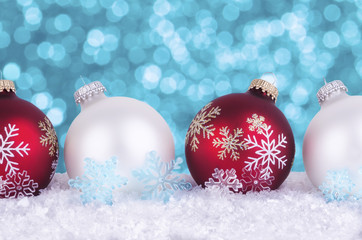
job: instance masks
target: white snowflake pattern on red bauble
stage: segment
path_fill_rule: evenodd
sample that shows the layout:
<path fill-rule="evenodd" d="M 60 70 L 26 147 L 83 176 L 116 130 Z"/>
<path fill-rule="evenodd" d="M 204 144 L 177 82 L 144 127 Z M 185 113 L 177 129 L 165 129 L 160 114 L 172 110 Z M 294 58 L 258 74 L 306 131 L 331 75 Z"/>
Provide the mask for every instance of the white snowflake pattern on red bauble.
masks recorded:
<path fill-rule="evenodd" d="M 272 165 L 278 165 L 278 169 L 282 169 L 286 164 L 286 155 L 281 154 L 282 152 L 282 148 L 286 148 L 287 143 L 286 138 L 283 133 L 277 135 L 277 139 L 272 137 L 277 134 L 273 134 L 272 126 L 264 123 L 265 118 L 256 114 L 252 114 L 252 118 L 248 118 L 247 121 L 250 125 L 249 126 L 249 131 L 255 131 L 259 134 L 263 136 L 259 141 L 258 138 L 261 138 L 253 134 L 252 138 L 249 134 L 245 140 L 247 147 L 248 145 L 248 150 L 255 149 L 256 156 L 254 157 L 249 156 L 247 161 L 245 161 L 246 165 L 245 168 L 249 171 L 259 169 L 261 173 L 261 177 L 266 179 L 270 177 L 273 172 Z"/>
<path fill-rule="evenodd" d="M 243 187 L 243 192 L 254 191 L 265 191 L 265 190 L 269 191 L 273 181 L 275 178 L 272 176 L 265 176 L 265 174 L 263 174 L 263 169 L 260 165 L 255 169 L 247 170 L 244 168 L 241 176 L 241 180 Z"/>
<path fill-rule="evenodd" d="M 3 128 L 5 133 L 4 136 L 0 134 L 0 164 L 5 164 L 5 171 L 9 174 L 15 174 L 19 170 L 18 163 L 15 159 L 20 159 L 24 157 L 24 155 L 28 155 L 29 150 L 30 152 L 29 144 L 23 144 L 25 143 L 15 138 L 19 135 L 18 131 L 19 131 L 15 124 L 9 124 Z"/>
<path fill-rule="evenodd" d="M 236 174 L 236 170 L 234 169 L 228 169 L 224 171 L 224 170 L 216 168 L 213 174 L 212 173 L 212 178 L 209 178 L 209 179 L 205 184 L 206 187 L 216 187 L 220 189 L 224 188 L 230 190 L 236 191 L 236 192 L 242 189 L 242 185 L 238 178 Z"/>
<path fill-rule="evenodd" d="M 39 194 L 41 190 L 47 187 L 53 177 L 56 167 L 58 159 L 58 140 L 54 129 L 50 121 L 43 112 L 30 103 L 21 99 L 16 96 L 14 82 L 7 80 L 0 80 L 0 104 L 1 108 L 0 115 L 0 177 L 1 181 L 0 188 L 0 198 L 10 198 L 27 197 Z"/>
<path fill-rule="evenodd" d="M 6 198 L 12 198 L 25 197 L 34 196 L 35 193 L 38 188 L 38 183 L 34 182 L 27 173 L 27 171 L 23 171 L 22 173 L 18 172 L 12 175 L 8 174 L 3 184 L 3 186 L 0 192 L 0 196 Z"/>

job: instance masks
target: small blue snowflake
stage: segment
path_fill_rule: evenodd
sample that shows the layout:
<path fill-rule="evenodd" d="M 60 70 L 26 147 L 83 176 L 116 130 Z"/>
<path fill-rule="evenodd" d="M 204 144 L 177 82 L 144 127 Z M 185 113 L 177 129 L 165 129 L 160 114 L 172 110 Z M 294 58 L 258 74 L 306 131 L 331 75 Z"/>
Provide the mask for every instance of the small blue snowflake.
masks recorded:
<path fill-rule="evenodd" d="M 362 200 L 362 188 L 361 188 L 357 191 L 356 192 L 353 197 L 354 200 Z M 360 167 L 358 171 L 359 175 L 360 175 L 358 179 L 360 180 L 362 177 L 362 167 Z"/>
<path fill-rule="evenodd" d="M 81 197 L 83 204 L 86 204 L 96 200 L 103 203 L 108 205 L 112 205 L 113 194 L 112 194 L 115 189 L 127 184 L 127 179 L 120 176 L 115 173 L 116 169 L 117 162 L 116 157 L 106 161 L 104 164 L 100 164 L 91 159 L 87 158 L 84 160 L 86 164 L 84 168 L 85 172 L 81 177 L 77 176 L 76 179 L 70 179 L 68 183 L 70 186 L 82 191 Z"/>
<path fill-rule="evenodd" d="M 140 169 L 136 170 L 132 172 L 134 177 L 145 184 L 144 190 L 142 194 L 142 199 L 155 199 L 162 200 L 165 202 L 167 202 L 171 196 L 177 191 L 189 190 L 192 188 L 192 184 L 186 181 L 175 174 L 174 170 L 179 169 L 182 162 L 182 158 L 179 158 L 170 162 L 164 162 L 158 157 L 156 152 L 154 151 L 147 154 L 145 165 Z"/>
<path fill-rule="evenodd" d="M 351 192 L 355 185 L 350 178 L 348 170 L 344 169 L 343 170 L 333 171 L 327 171 L 327 176 L 326 174 L 325 180 L 319 188 L 322 191 L 327 202 L 336 201 L 342 201 L 347 200 L 351 195 L 352 197 Z"/>

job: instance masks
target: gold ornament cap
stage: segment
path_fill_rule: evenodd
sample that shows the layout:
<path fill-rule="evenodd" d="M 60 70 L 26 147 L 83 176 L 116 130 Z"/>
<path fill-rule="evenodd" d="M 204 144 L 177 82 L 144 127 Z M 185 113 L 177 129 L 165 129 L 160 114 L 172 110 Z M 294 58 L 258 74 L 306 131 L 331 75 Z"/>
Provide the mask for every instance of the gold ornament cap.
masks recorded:
<path fill-rule="evenodd" d="M 0 92 L 3 92 L 5 90 L 8 92 L 12 91 L 12 92 L 16 93 L 16 90 L 14 82 L 10 80 L 0 80 Z"/>
<path fill-rule="evenodd" d="M 331 94 L 336 92 L 340 92 L 345 91 L 343 92 L 348 92 L 348 90 L 346 86 L 344 85 L 342 81 L 338 80 L 335 80 L 328 83 L 325 80 L 325 85 L 320 88 L 316 95 L 318 99 L 319 104 L 322 104 Z"/>
<path fill-rule="evenodd" d="M 83 101 L 87 98 L 98 94 L 106 91 L 106 89 L 101 82 L 97 81 L 95 81 L 83 86 L 77 90 L 74 94 L 74 98 L 76 103 L 78 104 L 82 101 Z"/>
<path fill-rule="evenodd" d="M 266 96 L 270 96 L 275 103 L 277 99 L 279 93 L 277 88 L 271 83 L 265 80 L 261 79 L 254 79 L 251 83 L 249 87 L 249 91 L 251 89 L 260 89 L 268 95 Z"/>

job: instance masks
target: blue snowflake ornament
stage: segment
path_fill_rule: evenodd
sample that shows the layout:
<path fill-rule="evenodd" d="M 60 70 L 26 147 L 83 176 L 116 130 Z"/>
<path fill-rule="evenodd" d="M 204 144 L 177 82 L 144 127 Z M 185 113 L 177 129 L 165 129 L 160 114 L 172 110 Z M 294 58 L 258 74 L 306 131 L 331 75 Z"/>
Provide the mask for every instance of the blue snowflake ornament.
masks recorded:
<path fill-rule="evenodd" d="M 349 173 L 347 169 L 342 169 L 344 170 L 332 171 L 327 171 L 327 174 L 324 181 L 320 187 L 319 185 L 319 189 L 322 191 L 327 202 L 336 201 L 343 201 L 348 200 L 351 195 L 351 192 L 355 185 L 351 179 Z"/>
<path fill-rule="evenodd" d="M 192 184 L 184 180 L 186 179 L 180 179 L 180 176 L 177 176 L 175 170 L 180 168 L 180 164 L 182 163 L 182 159 L 178 158 L 169 162 L 163 162 L 154 150 L 146 155 L 146 160 L 145 165 L 141 168 L 132 172 L 134 177 L 136 178 L 145 185 L 141 198 L 145 200 L 149 200 L 153 199 L 162 200 L 165 202 L 167 202 L 171 196 L 177 191 L 183 191 L 192 189 Z"/>
<path fill-rule="evenodd" d="M 116 158 L 109 159 L 103 164 L 98 163 L 91 159 L 87 158 L 83 161 L 85 161 L 84 174 L 80 177 L 78 176 L 74 179 L 69 179 L 68 185 L 72 187 L 82 191 L 81 198 L 83 204 L 86 204 L 96 200 L 100 202 L 108 205 L 112 205 L 113 193 L 115 189 L 127 184 L 128 179 L 116 174 L 116 170 L 117 162 Z"/>
<path fill-rule="evenodd" d="M 354 200 L 362 200 L 362 186 L 359 190 L 355 190 L 355 193 L 353 197 Z M 358 177 L 359 181 L 362 177 L 362 167 L 360 167 L 358 171 L 359 179 Z"/>

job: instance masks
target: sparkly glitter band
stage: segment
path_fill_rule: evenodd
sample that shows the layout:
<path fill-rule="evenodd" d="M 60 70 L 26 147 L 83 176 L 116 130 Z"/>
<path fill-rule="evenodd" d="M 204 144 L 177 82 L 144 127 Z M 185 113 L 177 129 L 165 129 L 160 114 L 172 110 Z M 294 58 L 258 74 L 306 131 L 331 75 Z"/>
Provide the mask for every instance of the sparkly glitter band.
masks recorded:
<path fill-rule="evenodd" d="M 0 92 L 3 92 L 5 90 L 8 92 L 13 91 L 15 94 L 16 90 L 15 85 L 13 81 L 9 80 L 0 80 Z"/>
<path fill-rule="evenodd" d="M 77 104 L 89 97 L 102 92 L 106 91 L 106 89 L 102 84 L 101 82 L 97 81 L 93 82 L 91 82 L 91 83 L 84 86 L 79 89 L 74 93 L 74 97 L 75 101 Z"/>
<path fill-rule="evenodd" d="M 344 85 L 342 81 L 338 80 L 334 80 L 334 81 L 328 83 L 321 87 L 317 93 L 317 97 L 320 104 L 324 102 L 329 95 L 334 92 L 341 90 L 347 92 L 348 90 L 346 86 Z"/>
<path fill-rule="evenodd" d="M 260 79 L 254 79 L 251 83 L 249 87 L 249 90 L 253 88 L 257 89 L 261 89 L 263 91 L 261 92 L 266 92 L 268 96 L 269 96 L 276 102 L 278 95 L 279 94 L 277 88 L 272 84 L 264 80 Z"/>

